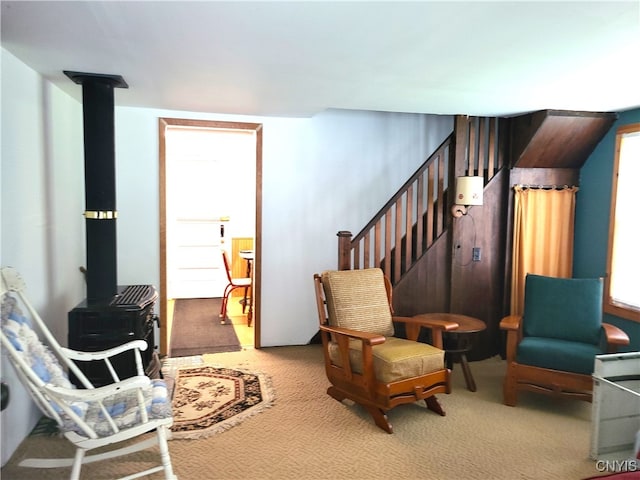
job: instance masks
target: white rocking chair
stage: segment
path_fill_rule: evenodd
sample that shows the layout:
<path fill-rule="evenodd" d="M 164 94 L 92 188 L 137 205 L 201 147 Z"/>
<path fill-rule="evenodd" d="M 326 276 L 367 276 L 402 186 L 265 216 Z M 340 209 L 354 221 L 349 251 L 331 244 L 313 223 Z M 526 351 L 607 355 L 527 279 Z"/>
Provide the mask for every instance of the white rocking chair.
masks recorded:
<path fill-rule="evenodd" d="M 170 398 L 163 380 L 151 379 L 144 375 L 140 351 L 147 349 L 146 341 L 138 340 L 101 352 L 80 352 L 61 347 L 25 296 L 25 284 L 14 268 L 6 267 L 1 270 L 0 296 L 1 306 L 1 343 L 19 377 L 35 402 L 46 416 L 56 421 L 59 429 L 76 448 L 75 457 L 66 459 L 29 459 L 21 461 L 20 466 L 38 468 L 72 467 L 70 480 L 78 480 L 82 464 L 109 459 L 149 448 L 157 444 L 160 450 L 161 464 L 147 470 L 122 478 L 131 479 L 163 471 L 166 479 L 175 480 L 167 444 L 168 429 L 173 423 Z M 115 383 L 95 388 L 73 361 L 104 361 Z M 138 375 L 121 381 L 108 358 L 128 350 L 134 350 Z M 157 434 L 130 445 L 97 455 L 84 455 L 88 451 L 134 438 L 154 430 Z M 79 390 L 69 381 L 68 372 L 72 372 L 85 388 Z"/>

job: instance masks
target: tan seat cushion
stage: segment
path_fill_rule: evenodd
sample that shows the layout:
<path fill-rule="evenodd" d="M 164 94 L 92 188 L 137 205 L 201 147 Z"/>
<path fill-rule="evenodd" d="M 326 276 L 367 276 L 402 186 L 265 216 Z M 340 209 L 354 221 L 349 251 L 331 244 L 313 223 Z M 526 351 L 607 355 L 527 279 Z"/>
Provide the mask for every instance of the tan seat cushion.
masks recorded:
<path fill-rule="evenodd" d="M 322 273 L 322 282 L 327 303 L 327 309 L 330 325 L 387 336 L 394 336 L 394 329 L 382 271 L 378 268 L 338 271 L 326 271 Z"/>
<path fill-rule="evenodd" d="M 387 337 L 386 342 L 373 347 L 374 365 L 375 376 L 378 381 L 385 383 L 389 383 L 430 373 L 444 368 L 444 351 L 431 345 L 394 337 Z M 362 342 L 358 340 L 350 340 L 350 358 L 353 372 L 362 373 Z M 338 345 L 332 342 L 329 347 L 330 358 L 335 365 L 342 366 L 340 359 Z"/>

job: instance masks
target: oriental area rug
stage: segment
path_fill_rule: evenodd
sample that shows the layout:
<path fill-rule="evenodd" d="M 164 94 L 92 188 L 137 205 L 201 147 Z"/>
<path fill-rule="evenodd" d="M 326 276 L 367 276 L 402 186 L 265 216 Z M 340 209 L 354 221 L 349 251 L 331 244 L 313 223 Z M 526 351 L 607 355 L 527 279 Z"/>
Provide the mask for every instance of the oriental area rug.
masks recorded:
<path fill-rule="evenodd" d="M 259 413 L 273 404 L 274 396 L 270 378 L 264 374 L 237 369 L 207 365 L 196 365 L 176 369 L 172 404 L 173 408 L 174 423 L 171 429 L 173 438 L 179 439 L 183 438 L 190 439 L 204 438 L 222 432 Z"/>

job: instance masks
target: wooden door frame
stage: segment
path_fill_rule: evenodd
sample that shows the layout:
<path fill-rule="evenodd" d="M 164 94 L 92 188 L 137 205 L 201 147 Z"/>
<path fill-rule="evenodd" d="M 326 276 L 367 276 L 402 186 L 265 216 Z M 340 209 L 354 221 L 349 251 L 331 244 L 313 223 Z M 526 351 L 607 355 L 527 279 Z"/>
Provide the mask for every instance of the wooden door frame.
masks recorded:
<path fill-rule="evenodd" d="M 216 129 L 251 131 L 256 134 L 256 186 L 255 190 L 256 196 L 255 243 L 254 247 L 255 257 L 253 264 L 254 278 L 253 290 L 254 304 L 253 320 L 254 336 L 254 348 L 260 348 L 261 328 L 261 248 L 262 226 L 262 124 L 254 123 L 166 118 L 159 118 L 159 210 L 160 214 L 159 223 L 160 251 L 160 354 L 168 354 L 169 344 L 167 324 L 168 312 L 167 284 L 166 219 L 166 156 L 165 131 L 167 126 L 185 126 Z"/>

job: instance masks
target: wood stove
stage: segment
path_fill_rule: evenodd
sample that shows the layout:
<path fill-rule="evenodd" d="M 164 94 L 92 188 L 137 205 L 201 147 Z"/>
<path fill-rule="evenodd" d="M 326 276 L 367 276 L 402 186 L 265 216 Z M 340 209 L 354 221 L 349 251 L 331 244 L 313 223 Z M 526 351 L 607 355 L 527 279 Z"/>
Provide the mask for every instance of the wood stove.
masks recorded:
<path fill-rule="evenodd" d="M 71 349 L 87 351 L 97 351 L 120 345 L 128 341 L 139 339 L 147 341 L 148 347 L 143 354 L 143 364 L 146 369 L 151 362 L 154 346 L 154 306 L 158 296 L 156 289 L 151 285 L 118 286 L 117 282 L 115 169 L 114 88 L 128 88 L 127 84 L 121 76 L 64 71 L 66 75 L 76 83 L 82 85 L 84 141 L 86 251 L 86 270 L 87 298 L 69 312 L 68 344 Z M 97 386 L 112 382 L 106 366 L 93 362 L 80 362 L 79 366 L 93 384 Z M 133 352 L 126 352 L 115 357 L 113 366 L 121 380 L 137 374 Z"/>
<path fill-rule="evenodd" d="M 142 352 L 143 365 L 147 369 L 152 359 L 154 340 L 154 325 L 157 321 L 154 311 L 154 306 L 158 296 L 156 289 L 150 285 L 130 285 L 118 287 L 118 293 L 108 305 L 93 305 L 84 300 L 69 313 L 69 347 L 75 350 L 88 351 L 97 351 L 120 345 L 132 340 L 141 339 L 147 341 L 148 349 Z M 95 362 L 79 362 L 80 368 L 95 386 L 101 386 L 112 382 L 111 376 L 103 361 Z M 136 375 L 134 352 L 128 351 L 113 357 L 112 364 L 121 380 Z"/>

